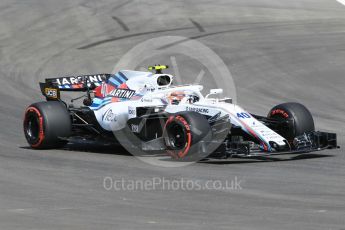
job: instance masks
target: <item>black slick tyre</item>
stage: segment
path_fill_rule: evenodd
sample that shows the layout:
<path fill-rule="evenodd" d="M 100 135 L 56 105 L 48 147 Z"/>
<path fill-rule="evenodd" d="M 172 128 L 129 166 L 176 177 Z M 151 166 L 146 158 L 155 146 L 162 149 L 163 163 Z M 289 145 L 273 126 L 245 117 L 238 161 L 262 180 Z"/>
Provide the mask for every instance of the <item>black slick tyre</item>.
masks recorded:
<path fill-rule="evenodd" d="M 28 143 L 32 148 L 37 149 L 44 149 L 57 148 L 61 147 L 67 143 L 67 139 L 71 134 L 71 120 L 70 115 L 65 105 L 60 102 L 54 101 L 49 101 L 45 102 L 41 102 L 35 103 L 31 105 L 26 109 L 24 117 L 23 127 L 25 136 Z"/>
<path fill-rule="evenodd" d="M 282 121 L 287 120 L 289 125 L 280 129 L 279 134 L 286 138 L 291 143 L 295 137 L 303 134 L 307 132 L 315 131 L 314 121 L 312 116 L 309 110 L 303 105 L 299 103 L 291 102 L 284 103 L 273 107 L 268 114 L 268 118 L 273 118 Z"/>

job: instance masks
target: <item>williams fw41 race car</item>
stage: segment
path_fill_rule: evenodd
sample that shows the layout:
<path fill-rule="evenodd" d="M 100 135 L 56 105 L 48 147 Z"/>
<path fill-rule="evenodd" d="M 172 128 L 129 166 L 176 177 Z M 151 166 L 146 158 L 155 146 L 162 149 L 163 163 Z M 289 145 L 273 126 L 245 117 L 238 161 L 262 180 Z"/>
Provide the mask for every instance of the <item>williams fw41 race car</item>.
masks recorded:
<path fill-rule="evenodd" d="M 161 72 L 168 67 L 159 65 L 148 67 L 153 72 L 146 72 L 123 70 L 113 74 L 86 75 L 46 79 L 40 86 L 41 90 L 47 101 L 32 104 L 26 109 L 23 123 L 25 136 L 30 146 L 35 149 L 45 149 L 62 147 L 72 140 L 93 140 L 120 144 L 132 153 L 139 154 L 144 154 L 156 152 L 165 153 L 176 159 L 200 159 L 208 157 L 223 158 L 235 156 L 244 157 L 284 154 L 302 153 L 338 147 L 335 133 L 330 133 L 315 131 L 313 117 L 306 107 L 298 103 L 285 103 L 275 106 L 268 112 L 268 116 L 261 116 L 250 113 L 232 102 L 232 98 L 219 98 L 218 95 L 222 93 L 223 89 L 212 89 L 205 97 L 201 93 L 203 86 L 199 85 L 190 85 L 172 86 L 173 76 Z M 84 92 L 82 97 L 77 98 L 68 103 L 62 100 L 59 94 L 63 91 L 77 91 Z M 83 106 L 74 106 L 73 101 L 77 99 L 83 99 Z"/>

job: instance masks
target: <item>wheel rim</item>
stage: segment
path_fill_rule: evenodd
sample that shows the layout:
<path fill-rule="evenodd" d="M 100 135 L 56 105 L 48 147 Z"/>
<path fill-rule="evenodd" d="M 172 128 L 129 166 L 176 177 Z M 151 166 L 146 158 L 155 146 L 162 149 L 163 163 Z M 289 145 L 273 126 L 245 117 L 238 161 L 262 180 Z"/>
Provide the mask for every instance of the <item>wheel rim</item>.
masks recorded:
<path fill-rule="evenodd" d="M 38 140 L 39 138 L 39 134 L 40 130 L 39 121 L 38 117 L 34 114 L 33 113 L 29 113 L 27 116 L 27 118 L 25 124 L 25 131 L 26 135 L 30 142 L 34 142 Z"/>
<path fill-rule="evenodd" d="M 291 142 L 293 141 L 295 134 L 294 128 L 289 126 L 289 127 L 280 128 L 278 131 L 279 134 L 288 140 L 289 143 L 293 143 Z M 283 114 L 288 114 L 287 112 L 281 109 L 280 108 L 281 113 L 272 114 L 272 111 L 269 116 L 270 117 L 282 122 L 291 119 L 289 114 L 288 118 L 286 115 Z"/>
<path fill-rule="evenodd" d="M 186 132 L 184 127 L 176 123 L 174 123 L 169 126 L 167 130 L 168 134 L 169 142 L 172 149 L 176 150 L 180 150 L 186 147 L 187 141 Z"/>

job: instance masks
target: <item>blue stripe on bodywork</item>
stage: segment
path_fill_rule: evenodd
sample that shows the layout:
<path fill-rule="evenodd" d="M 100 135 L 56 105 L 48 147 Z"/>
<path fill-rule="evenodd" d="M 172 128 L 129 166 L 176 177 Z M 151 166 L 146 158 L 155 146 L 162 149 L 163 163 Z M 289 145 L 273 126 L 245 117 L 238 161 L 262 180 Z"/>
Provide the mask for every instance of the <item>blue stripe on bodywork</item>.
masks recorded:
<path fill-rule="evenodd" d="M 117 74 L 115 74 L 113 78 L 114 79 L 121 84 L 124 82 L 125 82 L 123 78 Z"/>
<path fill-rule="evenodd" d="M 94 98 L 93 101 L 92 105 L 89 107 L 92 109 L 98 109 L 103 106 L 111 102 L 111 98 L 109 97 L 107 98 L 102 99 L 98 98 Z"/>
<path fill-rule="evenodd" d="M 118 76 L 120 76 L 123 80 L 123 82 L 127 81 L 128 79 L 122 72 L 118 72 Z"/>
<path fill-rule="evenodd" d="M 116 86 L 118 86 L 122 83 L 119 83 L 114 77 L 110 77 L 112 78 L 108 78 L 110 79 L 108 80 Z"/>

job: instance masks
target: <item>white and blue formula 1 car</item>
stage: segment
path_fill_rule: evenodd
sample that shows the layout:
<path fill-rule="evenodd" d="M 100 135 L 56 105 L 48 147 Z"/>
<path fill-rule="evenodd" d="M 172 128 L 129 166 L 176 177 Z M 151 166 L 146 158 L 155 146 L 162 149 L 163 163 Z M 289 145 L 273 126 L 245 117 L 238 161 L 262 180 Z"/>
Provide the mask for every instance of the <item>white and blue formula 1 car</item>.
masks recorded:
<path fill-rule="evenodd" d="M 203 86 L 199 85 L 192 85 L 172 86 L 173 76 L 161 72 L 168 66 L 153 66 L 148 68 L 154 72 L 146 72 L 123 70 L 115 74 L 109 74 L 87 75 L 72 77 L 51 78 L 40 84 L 41 90 L 47 101 L 32 104 L 25 110 L 24 127 L 24 134 L 30 146 L 36 149 L 59 148 L 72 139 L 79 138 L 84 141 L 90 139 L 118 143 L 131 151 L 137 151 L 143 154 L 155 151 L 163 151 L 176 159 L 240 156 L 244 157 L 291 153 L 302 153 L 337 147 L 336 134 L 315 131 L 313 117 L 306 107 L 298 103 L 286 103 L 275 106 L 269 111 L 268 116 L 261 116 L 252 114 L 232 102 L 231 98 L 217 98 L 223 89 L 212 89 L 205 97 L 201 93 Z M 60 91 L 78 91 L 85 92 L 83 106 L 75 107 L 72 102 L 68 104 L 60 99 Z"/>

